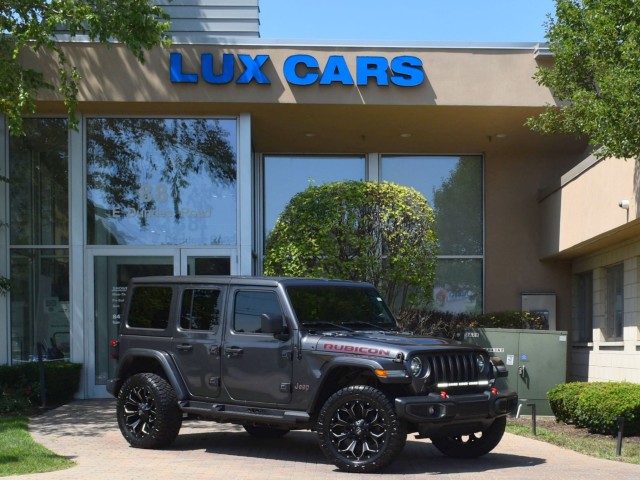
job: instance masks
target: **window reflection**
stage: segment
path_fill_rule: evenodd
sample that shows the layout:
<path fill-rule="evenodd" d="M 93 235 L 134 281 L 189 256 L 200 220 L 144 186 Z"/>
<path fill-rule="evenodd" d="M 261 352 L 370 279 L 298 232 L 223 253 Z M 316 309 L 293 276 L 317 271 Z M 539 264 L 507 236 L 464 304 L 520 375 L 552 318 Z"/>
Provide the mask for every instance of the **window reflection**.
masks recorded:
<path fill-rule="evenodd" d="M 24 119 L 25 136 L 9 136 L 9 168 L 11 180 L 10 191 L 10 239 L 12 245 L 65 245 L 69 243 L 68 184 L 68 136 L 66 119 Z"/>
<path fill-rule="evenodd" d="M 424 156 L 418 157 L 406 156 L 390 157 L 384 156 L 382 160 L 381 171 L 382 180 L 389 181 L 414 188 L 422 193 L 434 210 L 436 221 L 436 230 L 440 245 L 440 255 L 483 255 L 483 201 L 482 156 Z"/>
<path fill-rule="evenodd" d="M 70 353 L 69 329 L 70 325 L 69 292 L 69 264 L 68 251 L 64 249 L 49 250 L 45 249 L 17 249 L 11 251 L 11 333 L 12 363 L 38 360 L 39 354 L 48 360 L 69 359 Z"/>
<path fill-rule="evenodd" d="M 366 165 L 364 156 L 351 157 L 277 156 L 268 156 L 264 159 L 265 165 L 265 238 L 273 228 L 278 218 L 292 197 L 297 193 L 301 192 L 311 185 L 320 185 L 331 182 L 351 180 L 365 180 L 365 173 Z"/>
<path fill-rule="evenodd" d="M 236 243 L 237 191 L 236 175 L 237 163 L 237 146 L 236 121 L 232 119 L 147 119 L 97 118 L 87 120 L 87 183 L 88 243 L 96 245 L 227 245 Z"/>

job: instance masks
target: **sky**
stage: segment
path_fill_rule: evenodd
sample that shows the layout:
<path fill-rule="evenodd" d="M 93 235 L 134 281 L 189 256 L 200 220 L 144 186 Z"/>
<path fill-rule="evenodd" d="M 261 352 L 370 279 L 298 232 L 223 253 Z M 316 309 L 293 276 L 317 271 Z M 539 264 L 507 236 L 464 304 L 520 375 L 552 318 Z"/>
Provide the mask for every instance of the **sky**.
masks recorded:
<path fill-rule="evenodd" d="M 544 42 L 547 16 L 555 11 L 555 2 L 551 0 L 259 0 L 261 38 L 268 39 L 329 40 L 439 42 Z"/>

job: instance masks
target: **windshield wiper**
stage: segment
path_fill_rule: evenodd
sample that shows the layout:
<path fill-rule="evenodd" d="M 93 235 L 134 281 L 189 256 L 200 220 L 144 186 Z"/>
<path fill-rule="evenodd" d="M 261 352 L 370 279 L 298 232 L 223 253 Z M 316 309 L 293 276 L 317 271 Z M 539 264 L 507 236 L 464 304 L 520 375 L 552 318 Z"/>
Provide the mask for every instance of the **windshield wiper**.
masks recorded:
<path fill-rule="evenodd" d="M 306 322 L 301 325 L 310 332 L 315 332 L 323 330 L 332 330 L 355 331 L 352 329 L 341 325 L 328 322 Z"/>

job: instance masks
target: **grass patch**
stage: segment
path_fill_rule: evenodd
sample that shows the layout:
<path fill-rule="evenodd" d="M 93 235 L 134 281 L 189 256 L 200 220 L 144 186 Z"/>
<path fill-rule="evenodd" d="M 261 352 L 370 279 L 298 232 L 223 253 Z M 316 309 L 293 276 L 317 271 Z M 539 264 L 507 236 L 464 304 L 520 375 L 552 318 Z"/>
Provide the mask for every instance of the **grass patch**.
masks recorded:
<path fill-rule="evenodd" d="M 616 455 L 617 438 L 611 436 L 590 434 L 584 430 L 568 425 L 557 423 L 552 419 L 537 421 L 536 426 L 537 436 L 533 435 L 531 427 L 531 419 L 509 419 L 506 432 L 531 438 L 553 444 L 557 446 L 591 456 L 610 460 L 636 464 L 640 464 L 640 442 L 637 437 L 623 438 L 621 457 Z"/>
<path fill-rule="evenodd" d="M 46 472 L 69 468 L 75 464 L 74 462 L 55 454 L 34 441 L 28 431 L 28 418 L 24 416 L 9 416 L 0 418 L 0 477 L 4 476 Z"/>

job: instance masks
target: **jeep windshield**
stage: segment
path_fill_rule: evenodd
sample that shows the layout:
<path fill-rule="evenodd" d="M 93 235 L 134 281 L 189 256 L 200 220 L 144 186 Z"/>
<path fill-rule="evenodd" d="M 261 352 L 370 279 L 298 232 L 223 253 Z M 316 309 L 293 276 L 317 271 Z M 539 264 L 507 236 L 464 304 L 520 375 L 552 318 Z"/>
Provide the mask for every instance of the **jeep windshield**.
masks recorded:
<path fill-rule="evenodd" d="M 396 321 L 378 292 L 372 288 L 352 286 L 324 286 L 320 285 L 306 286 L 295 285 L 286 287 L 293 308 L 301 328 L 310 331 L 397 331 Z"/>

